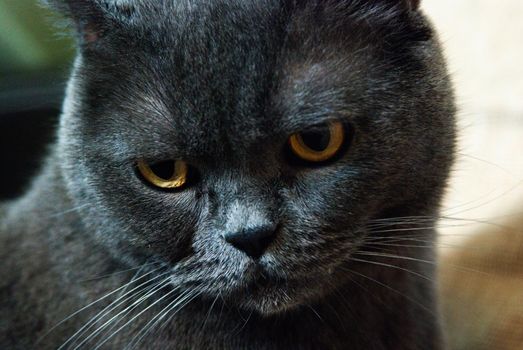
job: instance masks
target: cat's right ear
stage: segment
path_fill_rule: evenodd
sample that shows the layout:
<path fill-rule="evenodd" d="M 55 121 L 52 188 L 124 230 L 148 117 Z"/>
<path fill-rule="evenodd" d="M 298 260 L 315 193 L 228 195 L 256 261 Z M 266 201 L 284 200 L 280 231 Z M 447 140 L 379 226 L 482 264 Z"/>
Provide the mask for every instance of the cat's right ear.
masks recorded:
<path fill-rule="evenodd" d="M 420 6 L 421 0 L 402 0 L 404 4 L 408 7 L 408 9 L 413 11 L 418 10 Z"/>
<path fill-rule="evenodd" d="M 44 4 L 69 18 L 77 30 L 81 44 L 86 45 L 94 44 L 108 32 L 114 24 L 114 20 L 109 14 L 107 6 L 104 6 L 105 1 L 95 0 L 43 0 Z"/>

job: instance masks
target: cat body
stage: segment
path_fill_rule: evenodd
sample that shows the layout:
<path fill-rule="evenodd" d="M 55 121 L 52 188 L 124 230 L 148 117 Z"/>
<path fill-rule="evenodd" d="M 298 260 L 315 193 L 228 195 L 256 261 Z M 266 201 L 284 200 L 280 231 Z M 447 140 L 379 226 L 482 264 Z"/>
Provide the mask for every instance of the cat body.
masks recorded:
<path fill-rule="evenodd" d="M 413 250 L 402 244 L 384 249 L 379 240 L 402 242 L 402 230 L 415 230 L 418 236 L 430 242 L 435 236 L 433 226 L 454 154 L 454 112 L 453 95 L 437 39 L 415 1 L 185 1 L 70 1 L 52 3 L 71 18 L 78 31 L 79 51 L 67 90 L 58 135 L 42 170 L 24 196 L 0 208 L 2 294 L 0 348 L 17 349 L 90 348 L 203 349 L 443 349 L 434 282 L 434 253 L 431 249 Z M 288 137 L 309 129 L 326 136 L 334 122 L 344 126 L 344 143 L 330 160 L 310 164 L 289 151 Z M 160 163 L 166 159 L 182 159 L 190 165 L 187 185 L 178 191 L 154 188 L 140 172 L 139 162 Z M 232 231 L 249 238 L 263 231 L 272 234 L 258 255 L 225 240 Z M 423 218 L 422 224 L 407 218 Z"/>

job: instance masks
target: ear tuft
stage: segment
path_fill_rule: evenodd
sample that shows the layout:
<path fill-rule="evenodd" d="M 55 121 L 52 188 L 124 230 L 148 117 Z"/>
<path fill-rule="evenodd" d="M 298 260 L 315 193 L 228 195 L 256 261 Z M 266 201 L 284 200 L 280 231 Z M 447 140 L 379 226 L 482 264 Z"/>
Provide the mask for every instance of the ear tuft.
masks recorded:
<path fill-rule="evenodd" d="M 130 20 L 135 15 L 135 9 L 131 2 L 127 0 L 41 0 L 48 6 L 65 15 L 73 21 L 84 44 L 92 44 L 102 37 L 108 31 L 116 26 Z"/>
<path fill-rule="evenodd" d="M 421 0 L 403 0 L 407 5 L 409 9 L 413 11 L 418 10 L 420 6 Z"/>
<path fill-rule="evenodd" d="M 99 1 L 95 0 L 43 0 L 44 4 L 71 19 L 79 34 L 82 43 L 91 44 L 95 42 L 102 37 L 108 26 L 106 15 L 101 6 Z"/>

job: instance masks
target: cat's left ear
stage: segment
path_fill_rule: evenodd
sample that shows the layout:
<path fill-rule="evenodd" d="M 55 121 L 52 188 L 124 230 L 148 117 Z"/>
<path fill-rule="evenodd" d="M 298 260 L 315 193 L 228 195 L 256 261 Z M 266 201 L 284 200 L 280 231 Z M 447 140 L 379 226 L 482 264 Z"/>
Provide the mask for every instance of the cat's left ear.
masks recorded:
<path fill-rule="evenodd" d="M 134 10 L 131 4 L 127 1 L 123 1 L 119 2 L 107 0 L 43 0 L 44 4 L 56 10 L 72 20 L 77 30 L 81 43 L 89 45 L 96 42 L 112 29 L 123 23 L 125 18 L 131 16 Z"/>

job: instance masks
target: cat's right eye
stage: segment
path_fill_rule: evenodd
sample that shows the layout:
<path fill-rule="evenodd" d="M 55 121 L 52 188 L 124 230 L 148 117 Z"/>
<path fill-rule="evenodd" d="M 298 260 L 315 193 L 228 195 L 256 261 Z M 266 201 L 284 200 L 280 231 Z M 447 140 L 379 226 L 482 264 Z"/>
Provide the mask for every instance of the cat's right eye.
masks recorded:
<path fill-rule="evenodd" d="M 150 164 L 143 160 L 139 160 L 137 163 L 137 168 L 142 178 L 153 186 L 163 189 L 171 190 L 180 189 L 186 185 L 188 180 L 188 166 L 186 162 L 182 160 L 168 160 L 151 164 Z"/>

